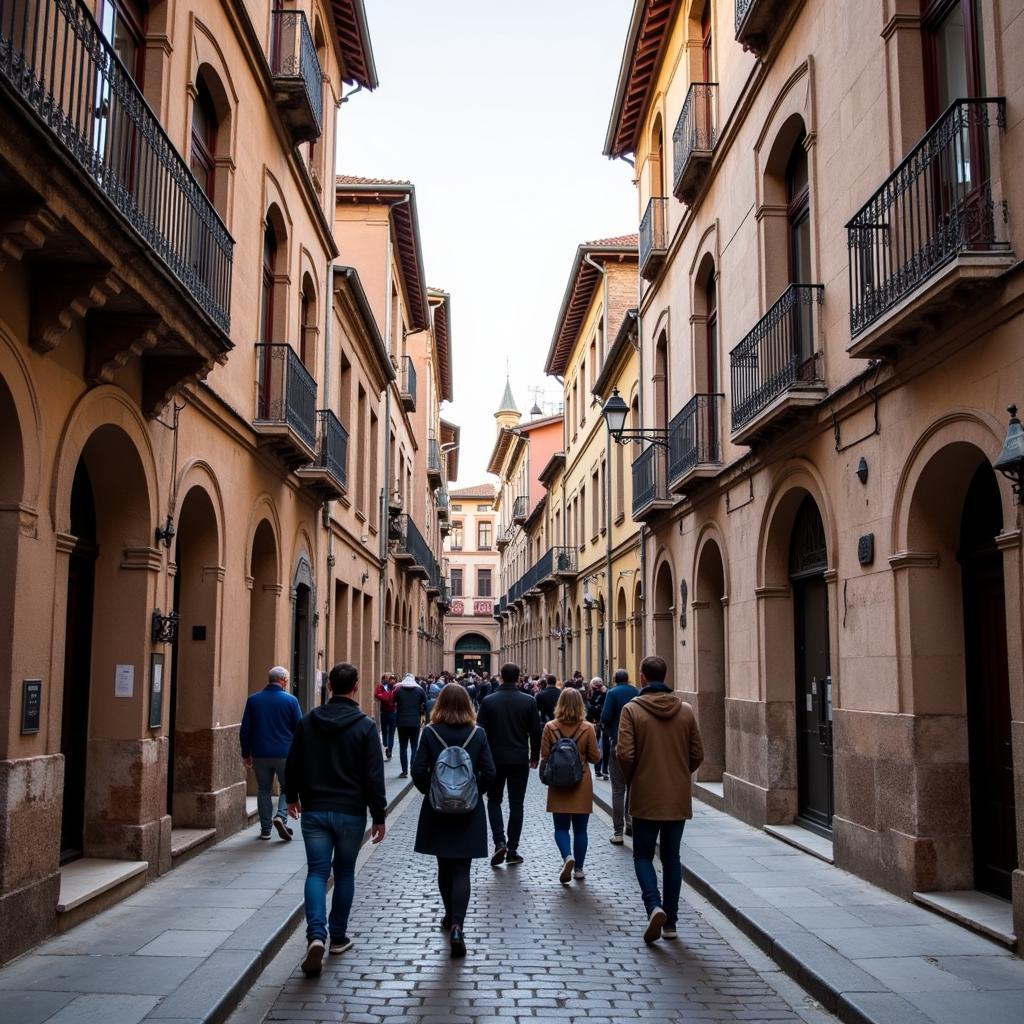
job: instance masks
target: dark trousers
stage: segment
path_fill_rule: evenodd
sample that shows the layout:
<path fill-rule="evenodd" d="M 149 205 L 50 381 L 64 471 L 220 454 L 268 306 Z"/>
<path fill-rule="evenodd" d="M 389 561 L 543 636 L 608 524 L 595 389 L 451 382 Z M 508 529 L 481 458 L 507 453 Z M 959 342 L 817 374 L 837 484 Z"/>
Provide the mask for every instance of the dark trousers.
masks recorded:
<path fill-rule="evenodd" d="M 606 728 L 602 733 L 600 742 L 601 746 L 602 759 L 599 763 L 597 769 L 600 774 L 609 775 L 609 768 L 612 746 L 611 740 Z"/>
<path fill-rule="evenodd" d="M 685 821 L 660 821 L 633 817 L 633 855 L 635 872 L 640 885 L 645 908 L 648 914 L 658 905 L 663 908 L 667 916 L 667 924 L 673 925 L 677 923 L 682 874 L 680 851 Z M 656 848 L 661 859 L 664 891 L 664 900 L 659 892 L 657 876 L 653 864 Z"/>
<path fill-rule="evenodd" d="M 487 809 L 493 839 L 495 847 L 504 846 L 513 851 L 517 850 L 522 830 L 524 813 L 523 809 L 530 769 L 528 764 L 497 764 L 496 769 L 496 777 L 487 794 Z M 506 784 L 508 788 L 509 812 L 507 839 L 502 813 L 502 805 L 503 795 Z"/>
<path fill-rule="evenodd" d="M 438 857 L 438 885 L 445 911 L 445 916 L 451 925 L 464 925 L 470 897 L 470 876 L 471 860 L 467 858 L 446 858 Z"/>
<path fill-rule="evenodd" d="M 382 712 L 380 714 L 382 743 L 389 757 L 391 755 L 394 743 L 397 716 L 396 712 Z"/>
<path fill-rule="evenodd" d="M 407 772 L 411 761 L 415 759 L 418 744 L 420 729 L 419 725 L 413 726 L 404 726 L 400 725 L 397 727 L 400 753 L 400 759 L 402 771 Z"/>

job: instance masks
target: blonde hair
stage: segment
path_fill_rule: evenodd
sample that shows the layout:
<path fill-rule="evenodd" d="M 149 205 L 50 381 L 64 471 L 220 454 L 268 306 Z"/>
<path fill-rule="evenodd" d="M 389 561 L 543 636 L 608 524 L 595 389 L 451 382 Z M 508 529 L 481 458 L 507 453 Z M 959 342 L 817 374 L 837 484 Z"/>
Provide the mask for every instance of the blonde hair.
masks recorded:
<path fill-rule="evenodd" d="M 557 702 L 554 713 L 555 720 L 561 724 L 572 727 L 577 725 L 585 720 L 586 711 L 582 696 L 579 691 L 573 688 L 567 687 L 562 690 Z"/>
<path fill-rule="evenodd" d="M 440 690 L 430 716 L 431 724 L 443 724 L 452 726 L 465 725 L 476 725 L 476 715 L 467 689 L 457 682 L 449 682 Z"/>

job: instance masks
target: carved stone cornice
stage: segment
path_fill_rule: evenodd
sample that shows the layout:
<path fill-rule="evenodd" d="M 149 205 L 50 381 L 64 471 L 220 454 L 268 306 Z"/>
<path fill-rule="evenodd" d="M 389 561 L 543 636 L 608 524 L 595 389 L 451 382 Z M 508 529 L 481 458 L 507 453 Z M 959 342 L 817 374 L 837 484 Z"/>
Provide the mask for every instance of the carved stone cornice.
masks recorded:
<path fill-rule="evenodd" d="M 895 553 L 888 558 L 889 564 L 894 571 L 912 568 L 937 568 L 939 564 L 939 556 L 937 552 L 904 551 Z"/>

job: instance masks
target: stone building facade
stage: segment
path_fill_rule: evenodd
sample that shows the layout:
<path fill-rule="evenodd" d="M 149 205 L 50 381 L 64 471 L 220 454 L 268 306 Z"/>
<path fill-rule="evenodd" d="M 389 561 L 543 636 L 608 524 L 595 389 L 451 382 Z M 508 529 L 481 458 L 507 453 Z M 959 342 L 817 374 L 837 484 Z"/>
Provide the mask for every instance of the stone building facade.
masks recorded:
<path fill-rule="evenodd" d="M 757 826 L 796 822 L 832 841 L 835 863 L 904 895 L 940 890 L 977 890 L 1005 909 L 1005 932 L 1024 935 L 1024 701 L 1020 495 L 992 468 L 1007 431 L 1006 407 L 1024 396 L 1021 248 L 1024 204 L 1018 169 L 1024 156 L 1019 8 L 986 0 L 873 0 L 853 5 L 765 0 L 638 0 L 634 5 L 605 144 L 605 155 L 634 159 L 640 222 L 640 408 L 643 426 L 665 442 L 634 461 L 634 480 L 656 459 L 657 487 L 633 498 L 634 516 L 644 524 L 645 643 L 668 660 L 673 684 L 698 708 L 708 754 L 700 774 L 706 796 Z"/>

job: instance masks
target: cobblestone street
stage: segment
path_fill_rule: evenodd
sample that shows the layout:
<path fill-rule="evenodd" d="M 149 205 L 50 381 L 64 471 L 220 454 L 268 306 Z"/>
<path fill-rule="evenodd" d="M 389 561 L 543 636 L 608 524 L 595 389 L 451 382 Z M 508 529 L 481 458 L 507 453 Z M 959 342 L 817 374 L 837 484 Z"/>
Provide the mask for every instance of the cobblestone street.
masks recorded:
<path fill-rule="evenodd" d="M 560 862 L 549 829 L 542 788 L 532 779 L 527 800 L 526 827 L 520 849 L 527 861 L 520 867 L 492 869 L 485 860 L 474 863 L 473 894 L 466 929 L 469 951 L 466 961 L 450 961 L 446 939 L 437 926 L 441 913 L 434 875 L 434 861 L 411 852 L 420 796 L 409 799 L 382 846 L 372 853 L 357 877 L 356 901 L 349 932 L 356 946 L 342 957 L 327 958 L 320 979 L 306 979 L 294 964 L 299 941 L 290 942 L 280 956 L 291 955 L 292 969 L 266 1019 L 401 1024 L 471 1024 L 475 1021 L 500 1022 L 644 1021 L 653 1024 L 686 1021 L 789 1021 L 830 1019 L 806 1002 L 799 1014 L 685 898 L 680 907 L 679 939 L 646 947 L 640 937 L 645 922 L 628 847 L 609 844 L 610 828 L 602 814 L 592 816 L 586 880 L 563 886 L 556 880 Z"/>

